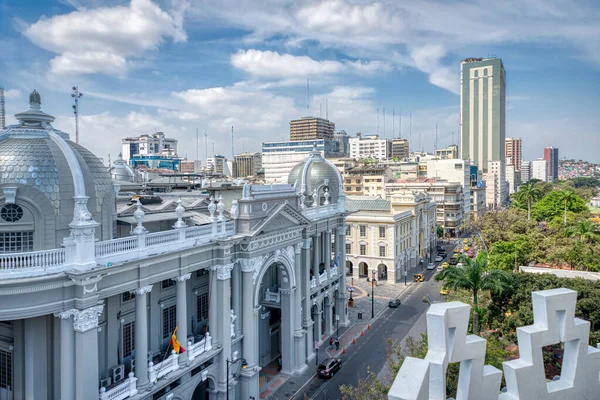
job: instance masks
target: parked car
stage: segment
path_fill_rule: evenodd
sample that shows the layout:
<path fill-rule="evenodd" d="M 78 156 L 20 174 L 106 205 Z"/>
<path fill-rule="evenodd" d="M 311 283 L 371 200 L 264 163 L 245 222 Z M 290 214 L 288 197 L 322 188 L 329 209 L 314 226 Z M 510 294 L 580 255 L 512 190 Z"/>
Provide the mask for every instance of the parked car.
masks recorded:
<path fill-rule="evenodd" d="M 319 377 L 332 378 L 337 371 L 342 368 L 342 361 L 337 358 L 326 358 L 318 365 L 317 369 L 317 373 Z"/>
<path fill-rule="evenodd" d="M 470 249 L 467 253 L 467 254 L 469 258 L 473 258 L 474 256 L 474 252 L 471 250 Z"/>
<path fill-rule="evenodd" d="M 434 270 L 435 268 L 435 264 L 433 263 L 428 263 L 427 268 L 427 270 Z"/>
<path fill-rule="evenodd" d="M 449 262 L 448 260 L 449 265 L 457 265 L 458 263 L 458 259 L 453 257 L 454 258 L 450 258 Z"/>
<path fill-rule="evenodd" d="M 439 262 L 443 261 L 444 257 L 443 257 L 439 255 L 437 257 L 436 255 L 435 262 Z"/>
<path fill-rule="evenodd" d="M 443 262 L 441 265 L 442 268 L 444 269 L 449 267 L 449 263 L 447 262 Z"/>
<path fill-rule="evenodd" d="M 401 301 L 398 298 L 394 298 L 389 300 L 388 306 L 391 308 L 397 308 L 401 305 Z"/>

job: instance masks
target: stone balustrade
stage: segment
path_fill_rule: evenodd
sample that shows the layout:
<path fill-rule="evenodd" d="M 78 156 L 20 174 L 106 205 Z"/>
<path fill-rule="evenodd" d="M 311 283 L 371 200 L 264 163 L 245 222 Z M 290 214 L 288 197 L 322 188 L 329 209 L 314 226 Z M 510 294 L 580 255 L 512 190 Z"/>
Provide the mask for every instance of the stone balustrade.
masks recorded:
<path fill-rule="evenodd" d="M 133 372 L 130 372 L 127 379 L 124 380 L 120 383 L 107 389 L 103 387 L 100 390 L 99 400 L 123 400 L 136 395 L 138 392 L 136 386 L 137 378 L 135 377 Z"/>
<path fill-rule="evenodd" d="M 118 262 L 133 261 L 169 251 L 176 251 L 194 247 L 217 239 L 212 232 L 212 223 L 208 225 L 178 229 L 102 241 L 95 243 L 95 257 L 96 263 L 107 267 Z M 71 270 L 73 266 L 75 247 L 70 247 L 33 252 L 0 254 L 0 279 L 30 277 L 58 273 Z M 219 236 L 234 235 L 234 224 L 231 220 L 225 224 L 224 230 Z"/>
<path fill-rule="evenodd" d="M 208 332 L 205 337 L 205 338 L 193 344 L 188 340 L 188 346 L 186 351 L 188 352 L 188 358 L 191 362 L 197 357 L 204 353 L 208 352 L 212 350 L 212 338 Z"/>
<path fill-rule="evenodd" d="M 326 282 L 328 278 L 327 271 L 325 271 L 319 275 L 319 284 Z"/>
<path fill-rule="evenodd" d="M 338 214 L 341 210 L 345 211 L 345 207 L 344 209 L 340 208 L 346 206 L 338 204 L 334 204 L 322 205 L 314 207 L 308 207 L 302 210 L 303 214 L 308 218 L 312 220 L 320 219 L 325 218 Z"/>
<path fill-rule="evenodd" d="M 331 277 L 337 276 L 338 274 L 338 268 L 336 265 L 335 267 L 331 267 L 330 269 L 330 273 Z"/>
<path fill-rule="evenodd" d="M 456 400 L 552 400 L 567 399 L 590 400 L 599 398 L 600 388 L 600 349 L 588 345 L 590 329 L 590 323 L 575 317 L 577 292 L 562 288 L 532 293 L 534 321 L 533 325 L 517 328 L 517 333 L 520 358 L 502 363 L 507 386 L 501 390 L 502 371 L 485 364 L 486 340 L 476 335 L 467 335 L 471 306 L 459 302 L 439 303 L 432 305 L 427 313 L 428 352 L 424 360 L 407 356 L 388 393 L 388 400 L 446 400 L 446 374 L 449 363 L 461 362 Z M 559 378 L 548 382 L 545 377 L 542 347 L 560 343 L 565 344 L 561 374 Z"/>
<path fill-rule="evenodd" d="M 268 302 L 280 303 L 280 293 L 278 289 L 276 292 L 269 291 L 271 290 L 268 287 L 265 291 L 265 293 L 264 300 Z"/>
<path fill-rule="evenodd" d="M 317 288 L 318 284 L 317 286 L 317 282 L 315 278 L 316 277 L 313 277 L 310 282 L 310 288 L 312 289 Z"/>
<path fill-rule="evenodd" d="M 150 382 L 154 384 L 162 377 L 170 373 L 179 369 L 179 364 L 178 360 L 179 356 L 173 349 L 170 356 L 161 362 L 154 364 L 153 362 L 149 362 L 149 366 L 148 370 L 149 378 Z"/>

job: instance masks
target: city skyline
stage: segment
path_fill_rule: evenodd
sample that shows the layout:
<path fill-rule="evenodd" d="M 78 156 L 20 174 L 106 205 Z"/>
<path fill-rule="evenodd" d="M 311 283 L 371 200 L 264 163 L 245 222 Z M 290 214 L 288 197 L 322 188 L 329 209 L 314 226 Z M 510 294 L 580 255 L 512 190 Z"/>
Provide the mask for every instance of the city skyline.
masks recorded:
<path fill-rule="evenodd" d="M 483 2 L 468 5 L 429 2 L 400 6 L 390 2 L 352 4 L 345 2 L 309 3 L 275 2 L 269 7 L 226 1 L 215 5 L 202 2 L 169 3 L 144 1 L 66 1 L 51 3 L 3 1 L 1 14 L 0 71 L 6 91 L 7 123 L 11 124 L 22 100 L 34 87 L 44 91 L 44 109 L 57 116 L 58 127 L 75 136 L 70 90 L 76 84 L 84 94 L 80 104 L 80 142 L 106 160 L 109 152 L 115 160 L 123 137 L 160 131 L 180 141 L 181 149 L 188 149 L 188 158 L 196 158 L 196 127 L 201 132 L 199 158 L 204 160 L 204 131 L 208 131 L 209 149 L 230 157 L 230 128 L 235 125 L 237 150 L 260 151 L 260 142 L 287 139 L 290 120 L 308 115 L 327 116 L 341 130 L 374 134 L 399 136 L 399 116 L 402 112 L 402 137 L 408 138 L 410 112 L 412 121 L 411 150 L 417 150 L 420 133 L 423 150 L 433 151 L 435 124 L 439 125 L 438 148 L 458 142 L 460 59 L 495 55 L 503 60 L 507 74 L 506 136 L 523 138 L 523 159 L 532 160 L 542 156 L 544 147 L 553 146 L 561 149 L 561 156 L 600 163 L 600 156 L 594 151 L 599 117 L 593 109 L 600 99 L 597 77 L 600 61 L 595 44 L 600 33 L 591 28 L 600 11 L 579 1 L 565 10 L 555 3 L 509 2 L 491 10 Z M 307 103 L 307 77 L 310 81 L 310 99 Z"/>

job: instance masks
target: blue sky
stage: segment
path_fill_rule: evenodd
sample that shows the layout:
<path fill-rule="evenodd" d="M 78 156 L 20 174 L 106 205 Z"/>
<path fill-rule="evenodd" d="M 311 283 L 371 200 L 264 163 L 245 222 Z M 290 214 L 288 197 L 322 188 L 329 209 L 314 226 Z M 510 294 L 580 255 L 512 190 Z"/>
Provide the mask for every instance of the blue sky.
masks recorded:
<path fill-rule="evenodd" d="M 543 146 L 558 146 L 561 156 L 600 163 L 600 5 L 595 1 L 542 0 L 468 1 L 369 1 L 215 0 L 160 1 L 80 0 L 42 1 L 0 0 L 0 84 L 6 88 L 8 122 L 14 122 L 12 115 L 27 108 L 27 95 L 34 87 L 42 94 L 43 110 L 56 116 L 55 126 L 68 132 L 74 132 L 70 88 L 76 84 L 84 94 L 81 104 L 81 143 L 105 159 L 120 152 L 120 138 L 161 130 L 180 140 L 180 155 L 196 158 L 196 128 L 200 133 L 200 159 L 205 160 L 204 131 L 208 134 L 209 156 L 214 142 L 216 152 L 231 157 L 231 125 L 236 131 L 235 151 L 260 150 L 260 142 L 288 138 L 288 120 L 308 114 L 325 116 L 326 103 L 329 118 L 349 133 L 376 133 L 379 108 L 379 134 L 384 135 L 383 111 L 385 107 L 385 134 L 398 136 L 402 113 L 402 137 L 409 137 L 409 113 L 412 117 L 411 150 L 419 147 L 433 151 L 435 124 L 439 126 L 438 146 L 458 142 L 459 72 L 461 58 L 495 55 L 502 58 L 507 72 L 507 136 L 523 138 L 524 159 L 541 158 Z M 306 78 L 310 78 L 310 110 L 307 110 Z"/>

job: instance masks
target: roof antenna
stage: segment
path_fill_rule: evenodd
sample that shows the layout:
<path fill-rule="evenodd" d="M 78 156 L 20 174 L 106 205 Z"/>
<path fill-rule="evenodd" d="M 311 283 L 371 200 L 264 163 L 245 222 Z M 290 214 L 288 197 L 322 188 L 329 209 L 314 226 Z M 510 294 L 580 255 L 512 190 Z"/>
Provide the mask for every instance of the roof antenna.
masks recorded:
<path fill-rule="evenodd" d="M 383 128 L 384 138 L 386 138 L 386 131 L 385 114 L 385 106 L 383 109 Z"/>
<path fill-rule="evenodd" d="M 307 76 L 307 114 L 308 112 L 307 116 L 310 116 L 310 92 L 309 83 L 309 79 Z"/>
<path fill-rule="evenodd" d="M 379 133 L 379 108 L 377 108 L 377 123 L 376 132 L 378 136 Z"/>
<path fill-rule="evenodd" d="M 392 139 L 394 139 L 395 135 L 395 106 L 393 106 L 392 121 Z"/>
<path fill-rule="evenodd" d="M 435 137 L 434 146 L 434 156 L 437 151 L 438 134 L 438 124 L 436 123 Z"/>
<path fill-rule="evenodd" d="M 232 126 L 231 129 L 232 145 L 232 161 L 235 157 L 234 146 L 234 126 Z"/>
<path fill-rule="evenodd" d="M 326 97 L 326 118 L 328 121 L 328 100 Z"/>
<path fill-rule="evenodd" d="M 399 138 L 402 138 L 402 117 L 401 110 L 400 108 L 399 115 Z"/>

